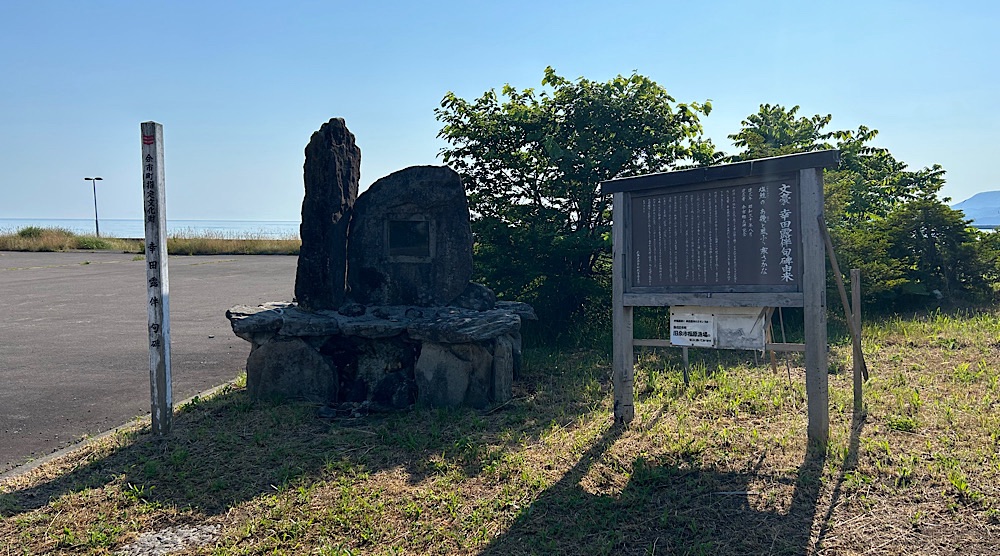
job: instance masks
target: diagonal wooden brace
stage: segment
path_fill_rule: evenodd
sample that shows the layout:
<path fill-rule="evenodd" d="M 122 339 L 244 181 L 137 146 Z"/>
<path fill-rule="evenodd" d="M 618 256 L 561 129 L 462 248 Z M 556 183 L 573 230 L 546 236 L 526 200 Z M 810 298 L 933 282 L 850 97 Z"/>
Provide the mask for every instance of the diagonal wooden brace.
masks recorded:
<path fill-rule="evenodd" d="M 834 251 L 831 237 L 827 228 L 824 217 L 821 213 L 818 217 L 819 227 L 824 240 L 829 258 L 844 310 L 846 319 L 854 346 L 854 353 L 860 354 L 860 366 L 863 379 L 867 381 L 869 377 L 869 373 L 867 367 L 861 348 L 861 331 L 853 316 L 854 314 L 849 302 L 841 271 Z"/>

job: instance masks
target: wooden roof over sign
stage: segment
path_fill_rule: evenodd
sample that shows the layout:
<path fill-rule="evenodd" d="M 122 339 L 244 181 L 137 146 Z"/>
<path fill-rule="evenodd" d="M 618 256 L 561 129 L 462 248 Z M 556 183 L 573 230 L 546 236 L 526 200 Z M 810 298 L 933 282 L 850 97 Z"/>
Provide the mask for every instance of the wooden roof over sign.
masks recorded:
<path fill-rule="evenodd" d="M 793 172 L 808 168 L 833 168 L 840 163 L 840 150 L 823 150 L 761 159 L 743 162 L 615 179 L 601 183 L 601 194 L 637 191 L 710 182 L 722 180 L 772 175 Z"/>

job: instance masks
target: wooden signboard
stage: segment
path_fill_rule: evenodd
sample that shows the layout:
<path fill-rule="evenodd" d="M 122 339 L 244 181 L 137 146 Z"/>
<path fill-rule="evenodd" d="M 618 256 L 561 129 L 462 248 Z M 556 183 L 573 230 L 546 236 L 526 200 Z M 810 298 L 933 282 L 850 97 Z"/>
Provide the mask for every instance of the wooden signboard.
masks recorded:
<path fill-rule="evenodd" d="M 615 420 L 624 424 L 634 419 L 633 354 L 632 308 L 638 306 L 763 307 L 803 307 L 805 314 L 806 378 L 810 440 L 825 443 L 828 437 L 828 413 L 825 254 L 819 224 L 823 209 L 822 169 L 839 164 L 839 151 L 829 150 L 702 168 L 612 180 L 601 183 L 602 194 L 613 194 L 614 267 L 613 271 Z M 648 340 L 643 345 L 660 345 L 664 341 Z"/>

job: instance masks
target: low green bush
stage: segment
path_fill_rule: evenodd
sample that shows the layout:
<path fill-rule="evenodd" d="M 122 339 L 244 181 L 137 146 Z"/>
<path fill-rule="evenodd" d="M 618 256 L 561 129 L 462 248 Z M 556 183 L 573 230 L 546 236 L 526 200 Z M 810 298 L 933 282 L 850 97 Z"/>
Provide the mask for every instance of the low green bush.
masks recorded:
<path fill-rule="evenodd" d="M 22 238 L 40 238 L 46 230 L 42 228 L 35 226 L 30 226 L 19 229 L 17 232 L 17 235 Z"/>
<path fill-rule="evenodd" d="M 76 249 L 95 250 L 109 250 L 113 248 L 112 244 L 108 241 L 101 238 L 90 236 L 81 236 L 77 238 L 76 245 Z"/>

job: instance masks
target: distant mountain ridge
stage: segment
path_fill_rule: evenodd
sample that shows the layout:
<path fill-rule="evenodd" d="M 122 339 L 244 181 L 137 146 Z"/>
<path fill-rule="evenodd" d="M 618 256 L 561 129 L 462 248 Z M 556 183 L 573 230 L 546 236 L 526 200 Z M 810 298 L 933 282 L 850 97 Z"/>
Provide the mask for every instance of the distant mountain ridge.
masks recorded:
<path fill-rule="evenodd" d="M 967 219 L 973 220 L 972 224 L 978 227 L 1000 227 L 1000 191 L 988 191 L 978 193 L 968 199 L 956 204 L 950 206 L 951 208 L 963 211 Z"/>

